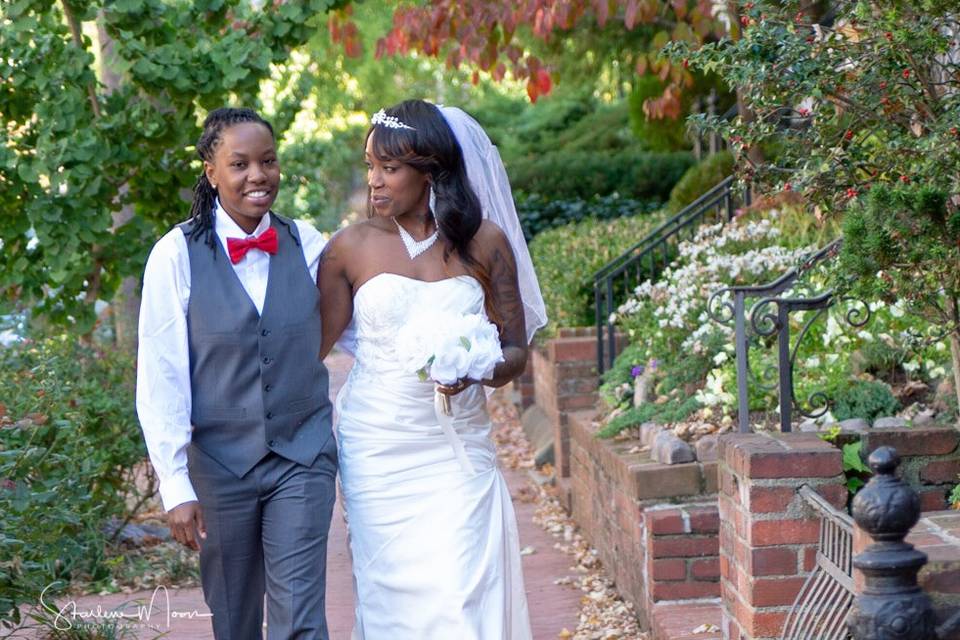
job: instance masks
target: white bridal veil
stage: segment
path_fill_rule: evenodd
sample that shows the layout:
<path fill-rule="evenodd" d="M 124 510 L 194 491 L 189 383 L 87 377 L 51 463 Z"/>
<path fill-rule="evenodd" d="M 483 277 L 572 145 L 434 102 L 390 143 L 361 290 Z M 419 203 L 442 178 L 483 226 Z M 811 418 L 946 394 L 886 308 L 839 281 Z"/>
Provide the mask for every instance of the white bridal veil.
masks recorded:
<path fill-rule="evenodd" d="M 517 265 L 520 291 L 524 306 L 527 341 L 531 341 L 536 331 L 545 325 L 547 321 L 544 302 L 516 210 L 508 178 L 499 153 L 481 126 L 469 115 L 459 108 L 439 105 L 439 109 L 453 132 L 462 149 L 469 181 L 480 201 L 484 218 L 496 223 L 507 236 L 513 250 Z"/>

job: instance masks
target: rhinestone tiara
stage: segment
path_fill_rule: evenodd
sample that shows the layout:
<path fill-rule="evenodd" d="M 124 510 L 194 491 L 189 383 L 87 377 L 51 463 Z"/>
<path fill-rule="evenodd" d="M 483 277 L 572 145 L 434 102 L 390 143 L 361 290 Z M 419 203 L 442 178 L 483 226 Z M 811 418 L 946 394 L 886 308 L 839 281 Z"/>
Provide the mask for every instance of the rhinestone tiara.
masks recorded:
<path fill-rule="evenodd" d="M 414 130 L 416 129 L 400 121 L 397 117 L 386 115 L 385 110 L 381 109 L 372 116 L 371 121 L 371 125 L 378 125 L 393 129 L 403 129 Z"/>

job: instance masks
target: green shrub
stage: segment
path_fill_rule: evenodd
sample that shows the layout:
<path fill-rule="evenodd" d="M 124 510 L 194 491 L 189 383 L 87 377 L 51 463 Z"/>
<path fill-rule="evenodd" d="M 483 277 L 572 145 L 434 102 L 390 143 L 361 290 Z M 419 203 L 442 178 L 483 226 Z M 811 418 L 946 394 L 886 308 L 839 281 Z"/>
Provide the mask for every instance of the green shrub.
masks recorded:
<path fill-rule="evenodd" d="M 507 166 L 513 188 L 530 193 L 537 193 L 552 199 L 580 198 L 588 199 L 595 195 L 607 195 L 615 192 L 625 197 L 640 199 L 666 201 L 672 188 L 693 162 L 693 156 L 687 152 L 657 153 L 628 150 L 614 153 L 603 151 L 556 152 L 514 159 Z"/>
<path fill-rule="evenodd" d="M 870 421 L 880 417 L 895 415 L 901 408 L 900 402 L 896 399 L 888 385 L 882 382 L 876 381 L 852 380 L 837 386 L 832 395 L 835 403 L 832 411 L 834 416 L 838 420 L 844 420 L 852 418 L 860 418 Z"/>
<path fill-rule="evenodd" d="M 556 135 L 552 142 L 552 150 L 579 151 L 619 150 L 630 148 L 637 150 L 652 150 L 635 137 L 629 126 L 629 108 L 625 99 L 611 104 L 600 104 L 595 110 Z M 672 147 L 662 150 L 671 151 L 676 150 L 681 147 Z"/>
<path fill-rule="evenodd" d="M 594 324 L 592 277 L 599 268 L 641 239 L 662 220 L 662 215 L 655 213 L 650 215 L 625 217 L 607 221 L 591 219 L 545 231 L 534 238 L 530 245 L 531 254 L 543 293 L 551 329 L 569 326 L 589 326 Z"/>
<path fill-rule="evenodd" d="M 107 573 L 104 558 L 107 541 L 103 526 L 113 517 L 123 518 L 134 489 L 127 472 L 146 455 L 134 412 L 132 359 L 110 351 L 99 351 L 79 345 L 74 338 L 62 336 L 0 348 L 0 388 L 4 391 L 0 409 L 0 549 L 0 620 L 19 619 L 18 604 L 35 601 L 44 587 L 57 580 L 69 581 L 80 573 L 95 579 Z"/>
<path fill-rule="evenodd" d="M 668 207 L 670 211 L 677 212 L 694 201 L 733 172 L 734 162 L 732 154 L 726 150 L 708 156 L 697 164 L 689 168 L 672 189 L 670 194 Z"/>
<path fill-rule="evenodd" d="M 519 192 L 515 198 L 518 214 L 527 242 L 542 231 L 589 218 L 604 220 L 652 212 L 662 204 L 658 201 L 644 201 L 622 197 L 616 193 L 604 196 L 594 196 L 588 200 L 576 199 L 552 200 L 537 194 L 526 194 Z"/>

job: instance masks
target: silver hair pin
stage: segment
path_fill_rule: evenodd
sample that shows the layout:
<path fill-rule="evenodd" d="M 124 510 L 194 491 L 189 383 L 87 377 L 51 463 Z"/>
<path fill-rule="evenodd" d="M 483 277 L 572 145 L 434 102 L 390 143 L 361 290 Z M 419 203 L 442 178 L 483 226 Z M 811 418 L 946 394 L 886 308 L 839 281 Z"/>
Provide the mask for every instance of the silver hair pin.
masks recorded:
<path fill-rule="evenodd" d="M 371 125 L 379 125 L 393 129 L 405 129 L 414 130 L 416 129 L 400 121 L 397 117 L 386 115 L 385 110 L 381 109 L 372 116 L 371 121 Z"/>

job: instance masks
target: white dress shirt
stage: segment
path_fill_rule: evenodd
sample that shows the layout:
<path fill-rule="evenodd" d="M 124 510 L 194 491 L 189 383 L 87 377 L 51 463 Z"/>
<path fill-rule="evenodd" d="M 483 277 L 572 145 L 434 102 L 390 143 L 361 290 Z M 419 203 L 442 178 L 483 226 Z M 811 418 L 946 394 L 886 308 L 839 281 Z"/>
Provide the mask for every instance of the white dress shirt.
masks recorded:
<path fill-rule="evenodd" d="M 149 455 L 160 482 L 159 489 L 164 508 L 168 511 L 180 504 L 197 499 L 188 475 L 186 451 L 191 439 L 191 393 L 187 325 L 187 311 L 190 294 L 191 275 L 185 235 L 179 228 L 175 228 L 159 240 L 153 248 L 146 264 L 139 321 L 139 339 L 136 392 L 136 406 Z M 270 256 L 259 249 L 251 249 L 233 268 L 258 312 L 262 313 L 266 293 Z M 316 281 L 319 256 L 327 240 L 308 223 L 296 221 L 302 248 L 311 278 Z M 218 204 L 215 216 L 215 232 L 227 260 L 227 237 L 246 238 L 258 235 L 270 227 L 269 214 L 264 217 L 253 234 L 246 234 Z M 287 233 L 281 226 L 277 233 Z"/>

